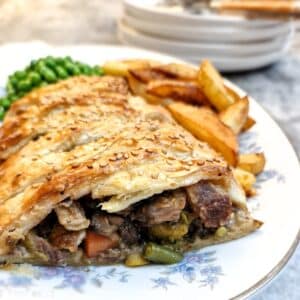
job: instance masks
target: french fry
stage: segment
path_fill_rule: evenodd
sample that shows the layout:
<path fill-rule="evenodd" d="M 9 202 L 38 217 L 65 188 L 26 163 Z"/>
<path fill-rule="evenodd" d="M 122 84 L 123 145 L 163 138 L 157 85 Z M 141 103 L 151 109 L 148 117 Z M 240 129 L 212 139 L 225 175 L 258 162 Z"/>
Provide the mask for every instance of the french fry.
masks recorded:
<path fill-rule="evenodd" d="M 124 60 L 108 61 L 103 65 L 103 69 L 104 73 L 108 75 L 121 76 L 126 76 L 128 75 L 128 71 L 129 69 L 148 68 L 152 68 L 150 67 L 160 64 L 157 62 L 152 60 L 140 59 L 134 59 L 132 60 Z"/>
<path fill-rule="evenodd" d="M 242 97 L 235 91 L 229 87 L 227 86 L 225 86 L 226 89 L 229 94 L 234 98 L 235 102 L 237 102 L 246 97 L 247 96 Z M 256 124 L 255 120 L 252 118 L 248 116 L 245 124 L 242 129 L 243 132 L 248 130 Z"/>
<path fill-rule="evenodd" d="M 149 81 L 164 79 L 166 78 L 163 74 L 158 71 L 156 71 L 152 68 L 140 68 L 138 69 L 129 69 L 128 72 L 135 78 L 139 81 L 146 84 L 147 83 L 151 82 Z"/>
<path fill-rule="evenodd" d="M 180 100 L 184 102 L 195 103 L 202 105 L 204 104 L 208 104 L 207 100 L 203 93 L 196 83 L 192 82 L 164 79 L 166 80 L 159 80 L 151 81 L 147 86 L 146 92 L 150 94 L 159 97 L 168 98 L 176 100 Z"/>
<path fill-rule="evenodd" d="M 248 130 L 253 127 L 256 123 L 256 122 L 253 118 L 249 117 L 248 117 L 246 122 L 242 129 L 243 133 L 244 132 Z"/>
<path fill-rule="evenodd" d="M 239 100 L 227 108 L 219 114 L 220 120 L 226 125 L 232 129 L 232 130 L 235 134 L 239 134 L 246 123 L 248 118 L 249 108 L 249 101 L 247 97 L 243 97 L 245 98 Z"/>
<path fill-rule="evenodd" d="M 240 185 L 241 185 L 245 192 L 247 196 L 251 196 L 255 195 L 256 191 L 253 186 L 255 184 L 256 180 L 255 176 L 251 173 L 247 171 L 240 168 L 235 168 L 237 169 L 233 169 L 233 173 L 235 178 Z"/>
<path fill-rule="evenodd" d="M 242 154 L 239 156 L 239 160 L 238 167 L 246 171 L 250 172 L 255 175 L 256 175 L 262 172 L 264 169 L 266 161 L 265 158 L 264 153 L 253 153 L 249 154 Z"/>
<path fill-rule="evenodd" d="M 229 87 L 225 85 L 225 88 L 228 93 L 229 94 L 231 95 L 235 102 L 236 102 L 242 99 L 243 98 L 245 97 L 241 97 L 236 91 Z"/>
<path fill-rule="evenodd" d="M 153 67 L 153 69 L 160 72 L 166 76 L 168 78 L 178 79 L 188 81 L 196 81 L 197 79 L 197 71 L 194 67 L 183 64 L 173 63 L 169 63 L 171 64 L 164 64 L 156 66 Z"/>
<path fill-rule="evenodd" d="M 211 103 L 218 111 L 222 111 L 234 103 L 235 101 L 234 97 L 226 90 L 223 79 L 219 73 L 215 68 L 208 60 L 204 60 L 201 65 L 198 74 L 198 83 L 201 88 L 208 99 Z"/>
<path fill-rule="evenodd" d="M 238 159 L 238 145 L 237 138 L 234 134 L 231 129 L 226 126 L 221 122 L 216 114 L 210 109 L 206 107 L 197 107 L 181 102 L 172 102 L 167 107 L 177 121 L 199 139 L 209 144 L 214 149 L 223 155 L 230 165 L 236 166 Z"/>
<path fill-rule="evenodd" d="M 158 97 L 157 97 L 146 92 L 146 84 L 142 83 L 129 73 L 128 72 L 127 78 L 129 85 L 130 88 L 134 95 L 136 95 L 142 97 L 152 104 L 164 104 L 165 100 Z"/>

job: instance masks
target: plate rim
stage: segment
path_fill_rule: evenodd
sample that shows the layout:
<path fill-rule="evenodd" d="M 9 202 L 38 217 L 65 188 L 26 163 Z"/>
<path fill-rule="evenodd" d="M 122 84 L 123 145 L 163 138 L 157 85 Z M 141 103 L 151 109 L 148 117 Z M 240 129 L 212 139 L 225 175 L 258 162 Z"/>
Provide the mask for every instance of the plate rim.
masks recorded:
<path fill-rule="evenodd" d="M 265 275 L 258 281 L 247 289 L 236 295 L 230 298 L 230 300 L 236 300 L 245 299 L 255 294 L 273 280 L 280 272 L 287 263 L 291 257 L 294 253 L 297 247 L 300 243 L 300 229 L 299 229 L 295 236 L 287 251 L 277 264 Z M 128 46 L 108 44 L 100 45 L 88 45 L 90 44 L 73 45 L 57 46 L 38 41 L 38 45 L 36 42 L 26 43 L 15 43 L 9 44 L 19 47 L 26 45 L 45 46 L 50 48 L 60 48 L 64 49 L 73 48 L 86 48 L 90 46 L 98 48 L 106 48 L 108 49 L 113 48 L 117 49 L 118 48 L 126 51 L 126 49 L 130 50 L 134 50 L 145 53 L 145 55 L 154 55 L 164 57 L 169 60 L 172 59 L 178 62 L 181 62 L 195 67 L 195 65 L 174 56 L 162 53 L 158 52 L 160 51 L 146 50 L 141 48 Z M 273 126 L 277 127 L 285 138 L 290 147 L 292 152 L 298 163 L 297 164 L 299 171 L 300 169 L 300 160 L 298 155 L 293 145 L 283 129 L 279 125 L 273 118 L 271 114 L 262 107 L 255 99 L 250 96 L 251 101 L 258 105 L 261 110 L 266 114 L 272 123 Z M 239 94 L 243 93 L 247 94 L 244 90 L 234 83 L 229 80 L 224 76 L 225 84 L 234 89 Z"/>
<path fill-rule="evenodd" d="M 220 51 L 223 52 L 222 45 L 226 47 L 225 51 L 226 55 L 234 55 L 239 57 L 237 58 L 255 58 L 258 56 L 268 56 L 280 52 L 284 49 L 290 44 L 293 32 L 289 30 L 287 35 L 279 46 L 277 45 L 271 51 L 263 49 L 262 51 L 256 52 L 252 49 L 251 52 L 246 50 L 249 49 L 248 44 L 240 45 L 234 45 L 222 43 L 222 44 L 206 42 L 196 42 L 184 41 L 178 40 L 166 39 L 163 37 L 158 36 L 154 36 L 146 32 L 143 32 L 136 29 L 127 24 L 126 19 L 123 19 L 118 22 L 118 29 L 122 34 L 126 34 L 128 36 L 136 36 L 139 40 L 143 39 L 149 43 L 159 43 L 165 47 L 176 47 L 177 50 L 179 46 L 184 47 L 180 50 L 180 54 L 184 52 L 185 47 L 187 52 L 187 50 L 195 52 L 206 51 L 212 51 L 212 48 L 215 48 L 216 53 Z M 206 49 L 200 50 L 201 47 L 207 48 L 211 47 L 211 49 Z M 229 49 L 231 45 L 233 48 Z M 218 48 L 214 46 L 219 46 Z"/>
<path fill-rule="evenodd" d="M 254 27 L 267 26 L 272 26 L 276 24 L 283 24 L 285 21 L 277 21 L 262 19 L 258 20 L 254 20 L 250 18 L 242 17 L 226 16 L 222 16 L 226 19 L 211 18 L 213 17 L 205 15 L 189 14 L 191 15 L 185 14 L 181 14 L 180 18 L 185 21 L 202 22 L 215 22 L 219 24 L 231 24 L 243 23 L 244 26 Z M 169 11 L 168 13 L 161 11 L 157 11 L 147 6 L 146 7 L 142 5 L 136 0 L 123 0 L 123 5 L 125 9 L 134 10 L 140 13 L 144 13 L 149 14 L 153 16 L 168 17 L 169 19 L 178 18 L 179 15 L 173 12 Z"/>

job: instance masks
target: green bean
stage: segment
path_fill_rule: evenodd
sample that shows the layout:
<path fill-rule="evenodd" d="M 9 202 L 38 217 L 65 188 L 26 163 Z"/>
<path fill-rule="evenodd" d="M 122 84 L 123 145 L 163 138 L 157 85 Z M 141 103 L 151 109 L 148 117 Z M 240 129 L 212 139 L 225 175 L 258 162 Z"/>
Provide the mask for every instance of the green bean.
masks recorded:
<path fill-rule="evenodd" d="M 182 254 L 179 253 L 168 249 L 165 247 L 158 245 L 154 243 L 148 243 L 145 248 L 144 251 L 144 257 L 148 260 L 156 263 L 167 264 L 172 264 L 180 262 L 183 258 Z"/>

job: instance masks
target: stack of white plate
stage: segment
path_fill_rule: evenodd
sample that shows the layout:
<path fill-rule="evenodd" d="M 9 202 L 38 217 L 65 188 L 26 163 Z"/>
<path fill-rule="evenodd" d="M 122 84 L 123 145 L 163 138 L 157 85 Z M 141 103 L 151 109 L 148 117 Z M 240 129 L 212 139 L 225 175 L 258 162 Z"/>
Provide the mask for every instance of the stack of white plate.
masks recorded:
<path fill-rule="evenodd" d="M 241 16 L 234 16 L 222 15 L 206 11 L 197 14 L 189 12 L 179 5 L 169 5 L 160 0 L 124 0 L 124 15 L 118 26 L 118 34 L 121 41 L 125 44 L 154 50 L 171 54 L 192 62 L 197 63 L 205 58 L 210 59 L 220 70 L 225 72 L 250 70 L 266 66 L 280 59 L 286 52 L 290 46 L 293 34 L 293 24 L 289 21 L 284 21 L 261 19 L 251 19 Z"/>

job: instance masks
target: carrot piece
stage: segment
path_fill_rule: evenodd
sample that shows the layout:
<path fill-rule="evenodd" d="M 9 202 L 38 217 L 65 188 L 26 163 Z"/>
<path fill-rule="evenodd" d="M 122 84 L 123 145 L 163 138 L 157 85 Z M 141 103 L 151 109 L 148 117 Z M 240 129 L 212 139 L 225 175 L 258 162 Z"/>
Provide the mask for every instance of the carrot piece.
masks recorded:
<path fill-rule="evenodd" d="M 98 255 L 100 253 L 108 249 L 116 247 L 118 243 L 116 240 L 113 240 L 107 236 L 101 235 L 91 231 L 88 231 L 86 235 L 85 242 L 84 247 L 85 245 L 85 254 L 89 257 L 94 257 Z"/>

